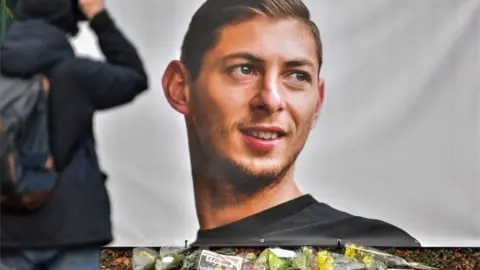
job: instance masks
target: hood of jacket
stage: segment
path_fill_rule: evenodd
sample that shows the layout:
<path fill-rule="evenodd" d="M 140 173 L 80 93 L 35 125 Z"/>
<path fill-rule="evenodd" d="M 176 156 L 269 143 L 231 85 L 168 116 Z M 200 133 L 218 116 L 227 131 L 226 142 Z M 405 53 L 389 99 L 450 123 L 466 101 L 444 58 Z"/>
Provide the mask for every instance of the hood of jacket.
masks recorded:
<path fill-rule="evenodd" d="M 0 71 L 2 74 L 10 76 L 27 77 L 39 74 L 43 74 L 48 75 L 53 66 L 66 59 L 76 57 L 73 48 L 62 30 L 48 23 L 41 20 L 27 20 L 23 21 L 14 21 L 5 36 L 0 45 L 0 61 L 1 59 Z"/>
<path fill-rule="evenodd" d="M 61 29 L 72 36 L 78 35 L 78 22 L 87 20 L 86 18 L 80 10 L 78 0 L 19 0 L 16 9 L 16 19 L 21 21 L 25 20 L 36 19 L 42 20 Z"/>

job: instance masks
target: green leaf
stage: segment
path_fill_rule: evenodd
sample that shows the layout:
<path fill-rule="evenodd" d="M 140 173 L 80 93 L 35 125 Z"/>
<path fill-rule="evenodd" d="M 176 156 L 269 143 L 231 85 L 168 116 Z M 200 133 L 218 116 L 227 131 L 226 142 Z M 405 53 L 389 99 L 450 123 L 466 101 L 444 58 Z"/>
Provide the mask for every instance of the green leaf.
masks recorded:
<path fill-rule="evenodd" d="M 6 13 L 9 19 L 14 19 L 14 17 L 15 17 L 13 12 L 12 11 L 9 7 L 6 7 Z"/>

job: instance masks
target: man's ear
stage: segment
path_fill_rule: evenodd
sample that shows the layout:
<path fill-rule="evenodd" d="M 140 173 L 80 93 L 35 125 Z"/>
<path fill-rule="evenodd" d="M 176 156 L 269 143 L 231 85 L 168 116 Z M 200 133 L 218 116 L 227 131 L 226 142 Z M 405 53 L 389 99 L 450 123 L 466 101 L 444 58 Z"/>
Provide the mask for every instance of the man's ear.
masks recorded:
<path fill-rule="evenodd" d="M 162 84 L 164 91 L 165 96 L 172 108 L 181 113 L 185 115 L 189 114 L 190 109 L 189 105 L 190 101 L 189 90 L 189 77 L 188 72 L 185 67 L 181 61 L 176 60 L 171 62 L 170 62 L 166 69 L 162 78 Z"/>
<path fill-rule="evenodd" d="M 323 106 L 325 94 L 325 80 L 321 78 L 320 77 L 318 84 L 318 91 L 319 97 L 317 105 L 315 109 L 315 111 L 312 128 L 315 126 L 319 116 L 321 110 Z"/>

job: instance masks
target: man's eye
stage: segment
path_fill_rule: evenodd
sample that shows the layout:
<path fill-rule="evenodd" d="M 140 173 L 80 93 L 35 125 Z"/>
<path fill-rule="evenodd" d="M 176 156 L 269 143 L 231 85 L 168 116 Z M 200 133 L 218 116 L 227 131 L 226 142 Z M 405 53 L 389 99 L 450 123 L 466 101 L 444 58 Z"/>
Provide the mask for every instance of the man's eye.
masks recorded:
<path fill-rule="evenodd" d="M 231 70 L 231 74 L 234 76 L 247 76 L 254 75 L 256 74 L 256 70 L 252 66 L 248 65 L 240 65 L 233 67 Z"/>
<path fill-rule="evenodd" d="M 239 68 L 241 73 L 244 75 L 251 75 L 249 74 L 253 73 L 252 67 L 251 69 L 249 66 L 240 66 Z"/>
<path fill-rule="evenodd" d="M 301 82 L 309 80 L 308 79 L 308 75 L 302 72 L 294 72 L 296 73 L 292 73 L 292 75 L 296 80 Z"/>

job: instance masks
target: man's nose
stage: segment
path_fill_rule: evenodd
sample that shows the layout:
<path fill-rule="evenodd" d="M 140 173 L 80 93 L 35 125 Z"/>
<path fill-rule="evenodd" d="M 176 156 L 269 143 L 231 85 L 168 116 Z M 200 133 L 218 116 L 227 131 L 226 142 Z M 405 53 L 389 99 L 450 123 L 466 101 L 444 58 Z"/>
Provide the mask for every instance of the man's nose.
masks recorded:
<path fill-rule="evenodd" d="M 265 76 L 261 86 L 257 95 L 252 104 L 255 109 L 265 111 L 271 114 L 281 111 L 285 109 L 285 102 L 284 97 L 282 92 L 282 88 L 280 84 L 277 76 Z"/>

